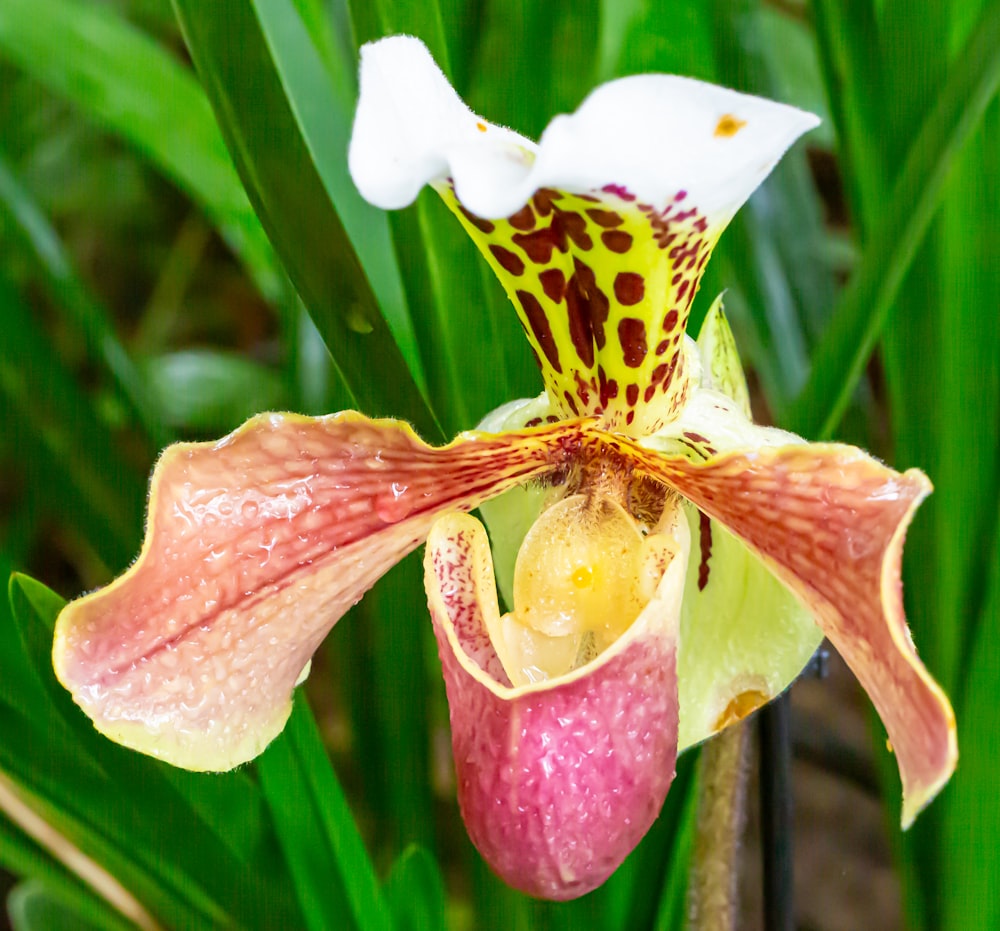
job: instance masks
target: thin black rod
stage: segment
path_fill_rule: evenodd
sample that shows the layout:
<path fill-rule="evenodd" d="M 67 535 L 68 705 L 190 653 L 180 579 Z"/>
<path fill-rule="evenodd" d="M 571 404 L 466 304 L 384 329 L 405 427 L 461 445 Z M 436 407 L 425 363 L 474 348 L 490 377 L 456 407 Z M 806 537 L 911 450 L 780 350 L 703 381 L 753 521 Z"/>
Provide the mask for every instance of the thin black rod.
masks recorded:
<path fill-rule="evenodd" d="M 790 701 L 788 691 L 761 710 L 759 717 L 760 749 L 760 790 L 764 920 L 765 931 L 794 931 L 793 862 L 793 801 L 791 772 Z"/>

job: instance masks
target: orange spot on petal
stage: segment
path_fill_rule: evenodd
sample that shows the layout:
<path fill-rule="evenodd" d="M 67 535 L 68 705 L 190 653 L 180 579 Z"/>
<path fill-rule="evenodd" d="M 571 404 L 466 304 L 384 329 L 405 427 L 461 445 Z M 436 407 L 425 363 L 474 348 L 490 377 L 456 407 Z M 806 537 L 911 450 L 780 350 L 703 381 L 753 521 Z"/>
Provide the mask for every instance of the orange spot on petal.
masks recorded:
<path fill-rule="evenodd" d="M 755 689 L 749 689 L 738 694 L 730 701 L 715 723 L 714 731 L 719 731 L 745 718 L 770 700 L 770 695 Z"/>
<path fill-rule="evenodd" d="M 484 133 L 487 132 L 487 126 L 482 122 L 477 122 L 476 127 L 479 131 Z"/>
<path fill-rule="evenodd" d="M 572 581 L 575 587 L 582 588 L 589 586 L 593 579 L 593 571 L 591 567 L 587 566 L 581 566 L 572 574 Z"/>
<path fill-rule="evenodd" d="M 747 125 L 745 120 L 741 120 L 732 114 L 725 114 L 719 120 L 713 134 L 717 137 L 724 137 L 729 138 L 735 136 L 738 131 Z"/>

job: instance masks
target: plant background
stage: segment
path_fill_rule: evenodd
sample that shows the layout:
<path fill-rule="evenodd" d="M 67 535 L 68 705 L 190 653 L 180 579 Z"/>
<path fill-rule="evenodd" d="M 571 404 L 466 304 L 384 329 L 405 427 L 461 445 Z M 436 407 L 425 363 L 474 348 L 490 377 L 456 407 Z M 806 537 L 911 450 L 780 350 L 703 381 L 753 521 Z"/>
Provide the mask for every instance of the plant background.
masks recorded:
<path fill-rule="evenodd" d="M 751 376 L 757 416 L 816 439 L 831 436 L 868 447 L 899 468 L 921 466 L 938 488 L 910 530 L 905 571 L 908 616 L 924 660 L 951 695 L 959 718 L 960 771 L 907 835 L 898 833 L 899 783 L 877 722 L 868 727 L 850 685 L 808 682 L 801 690 L 799 755 L 834 771 L 800 800 L 799 893 L 801 927 L 846 928 L 857 914 L 923 931 L 1000 928 L 997 686 L 1000 681 L 1000 345 L 999 4 L 993 0 L 772 0 L 231 0 L 224 4 L 158 0 L 3 0 L 0 15 L 0 565 L 14 575 L 9 609 L 0 603 L 0 864 L 10 873 L 9 919 L 17 929 L 131 927 L 64 861 L 68 843 L 113 875 L 143 906 L 132 917 L 145 927 L 462 928 L 657 928 L 682 928 L 694 796 L 693 753 L 683 758 L 663 815 L 649 837 L 604 889 L 570 906 L 533 903 L 495 882 L 466 841 L 453 801 L 444 702 L 415 556 L 393 571 L 332 633 L 308 684 L 316 718 L 300 700 L 288 730 L 256 764 L 224 777 L 191 776 L 118 749 L 96 735 L 53 679 L 47 660 L 51 625 L 61 599 L 106 582 L 132 560 L 141 539 L 146 479 L 158 449 L 174 438 L 216 438 L 262 408 L 321 413 L 348 407 L 410 419 L 432 443 L 470 426 L 499 402 L 536 393 L 540 382 L 499 286 L 433 194 L 391 217 L 367 207 L 352 190 L 344 158 L 356 90 L 357 44 L 401 30 L 423 37 L 472 107 L 533 137 L 554 113 L 572 109 L 598 81 L 651 69 L 689 74 L 796 103 L 824 115 L 824 126 L 796 147 L 723 237 L 696 304 L 694 328 L 713 295 L 727 287 L 727 310 Z M 882 797 L 837 871 L 820 855 L 852 832 L 815 833 L 839 780 L 869 784 L 878 769 Z M 875 892 L 857 858 L 889 837 L 897 878 Z M 846 910 L 813 907 L 841 890 Z M 759 922 L 748 895 L 744 926 Z M 23 811 L 44 819 L 48 839 Z"/>

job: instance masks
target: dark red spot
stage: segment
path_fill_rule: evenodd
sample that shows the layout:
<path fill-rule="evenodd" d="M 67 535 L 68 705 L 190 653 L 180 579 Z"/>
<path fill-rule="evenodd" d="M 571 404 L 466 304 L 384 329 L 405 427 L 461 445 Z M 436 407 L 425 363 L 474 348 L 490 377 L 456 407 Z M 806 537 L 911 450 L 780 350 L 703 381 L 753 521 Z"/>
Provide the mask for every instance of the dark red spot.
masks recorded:
<path fill-rule="evenodd" d="M 516 233 L 512 238 L 513 243 L 523 250 L 529 259 L 536 264 L 548 264 L 552 260 L 553 250 L 566 251 L 565 237 L 560 235 L 561 231 L 556 229 L 554 225 L 529 233 Z"/>
<path fill-rule="evenodd" d="M 568 390 L 564 390 L 564 397 L 569 408 L 575 415 L 579 415 L 579 409 L 573 396 Z"/>
<path fill-rule="evenodd" d="M 653 385 L 657 384 L 665 379 L 669 369 L 669 365 L 666 363 L 662 363 L 653 370 L 651 377 L 651 382 Z"/>
<path fill-rule="evenodd" d="M 527 204 L 507 219 L 510 225 L 516 229 L 522 231 L 530 231 L 535 225 L 536 219 L 533 209 Z"/>
<path fill-rule="evenodd" d="M 554 210 L 554 201 L 562 199 L 562 195 L 558 192 L 551 189 L 541 188 L 532 196 L 532 202 L 538 215 L 542 217 L 548 216 Z"/>
<path fill-rule="evenodd" d="M 495 224 L 488 220 L 478 217 L 467 210 L 459 203 L 459 209 L 468 221 L 476 228 L 485 234 L 489 234 L 493 232 L 495 228 Z"/>
<path fill-rule="evenodd" d="M 619 389 L 617 381 L 613 379 L 608 379 L 602 366 L 598 366 L 598 380 L 600 401 L 602 409 L 606 407 L 609 400 L 618 396 Z"/>
<path fill-rule="evenodd" d="M 623 318 L 618 325 L 618 335 L 623 355 L 623 360 L 628 367 L 637 368 L 643 361 L 648 351 L 644 321 L 636 318 Z"/>
<path fill-rule="evenodd" d="M 680 202 L 687 198 L 687 193 L 684 189 L 680 191 L 678 191 L 674 198 L 674 202 Z"/>
<path fill-rule="evenodd" d="M 690 280 L 686 279 L 681 282 L 681 283 L 677 291 L 677 296 L 678 300 L 682 299 L 687 292 L 690 285 Z"/>
<path fill-rule="evenodd" d="M 667 314 L 664 319 L 662 326 L 663 330 L 668 333 L 672 331 L 676 327 L 679 316 L 677 309 L 672 309 Z"/>
<path fill-rule="evenodd" d="M 644 390 L 644 401 L 648 404 L 652 399 L 655 393 L 656 389 L 656 385 L 651 384 Z"/>
<path fill-rule="evenodd" d="M 644 298 L 645 285 L 643 276 L 639 274 L 630 272 L 621 272 L 616 276 L 613 287 L 616 299 L 624 306 L 631 306 L 639 303 Z"/>
<path fill-rule="evenodd" d="M 601 239 L 606 248 L 615 253 L 622 254 L 629 250 L 633 241 L 633 237 L 628 232 L 617 231 L 604 231 L 601 235 Z"/>
<path fill-rule="evenodd" d="M 617 212 L 598 209 L 588 209 L 586 212 L 587 216 L 600 226 L 607 228 L 613 228 L 621 225 L 625 221 Z"/>
<path fill-rule="evenodd" d="M 529 428 L 541 425 L 543 421 L 541 417 L 536 417 L 531 419 L 525 423 L 525 427 Z"/>
<path fill-rule="evenodd" d="M 547 297 L 555 303 L 561 302 L 565 293 L 566 287 L 565 277 L 562 271 L 556 268 L 552 268 L 544 271 L 539 274 L 539 280 Z"/>
<path fill-rule="evenodd" d="M 578 356 L 586 368 L 594 364 L 594 345 L 600 350 L 605 344 L 604 326 L 608 318 L 610 303 L 605 294 L 597 287 L 596 278 L 591 268 L 574 257 L 574 272 L 569 281 L 565 294 L 570 335 Z"/>
<path fill-rule="evenodd" d="M 655 351 L 656 355 L 661 355 L 666 352 L 670 345 L 668 340 L 662 340 L 657 346 Z"/>
<path fill-rule="evenodd" d="M 509 273 L 515 276 L 519 276 L 523 274 L 525 267 L 521 258 L 511 251 L 501 246 L 492 243 L 489 248 L 491 253 L 499 264 Z"/>
<path fill-rule="evenodd" d="M 553 219 L 553 227 L 557 223 L 561 224 L 566 236 L 581 250 L 586 251 L 593 248 L 593 241 L 587 231 L 587 226 L 583 216 L 578 213 L 556 209 L 556 215 Z"/>
<path fill-rule="evenodd" d="M 558 373 L 562 372 L 558 349 L 554 339 L 548 319 L 542 307 L 536 297 L 529 292 L 522 290 L 517 290 L 516 295 L 524 311 L 530 330 L 553 370 Z"/>
<path fill-rule="evenodd" d="M 639 388 L 637 384 L 633 383 L 627 386 L 626 393 L 626 401 L 629 406 L 634 407 L 638 401 L 639 393 Z"/>
<path fill-rule="evenodd" d="M 626 417 L 626 425 L 631 425 L 635 418 L 635 410 L 628 410 Z"/>
<path fill-rule="evenodd" d="M 697 433 L 685 431 L 683 434 L 684 436 L 694 442 L 699 443 L 707 443 L 709 442 L 707 438 Z"/>
<path fill-rule="evenodd" d="M 701 560 L 699 565 L 698 588 L 700 592 L 705 589 L 709 579 L 709 563 L 712 547 L 712 534 L 710 517 L 699 511 L 700 546 Z"/>

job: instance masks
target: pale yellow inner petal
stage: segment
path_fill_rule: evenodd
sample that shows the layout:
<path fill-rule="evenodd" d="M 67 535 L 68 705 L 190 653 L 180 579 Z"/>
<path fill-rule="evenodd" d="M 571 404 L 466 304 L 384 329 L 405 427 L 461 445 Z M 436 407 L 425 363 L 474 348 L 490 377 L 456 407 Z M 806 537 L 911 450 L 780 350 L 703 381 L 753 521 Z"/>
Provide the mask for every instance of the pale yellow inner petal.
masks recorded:
<path fill-rule="evenodd" d="M 649 602 L 678 547 L 673 537 L 663 532 L 644 535 L 636 521 L 619 504 L 601 495 L 571 495 L 546 510 L 527 533 L 518 554 L 514 575 L 514 610 L 500 618 L 490 631 L 493 646 L 514 686 L 549 679 L 566 673 L 592 660 L 620 638 Z"/>

